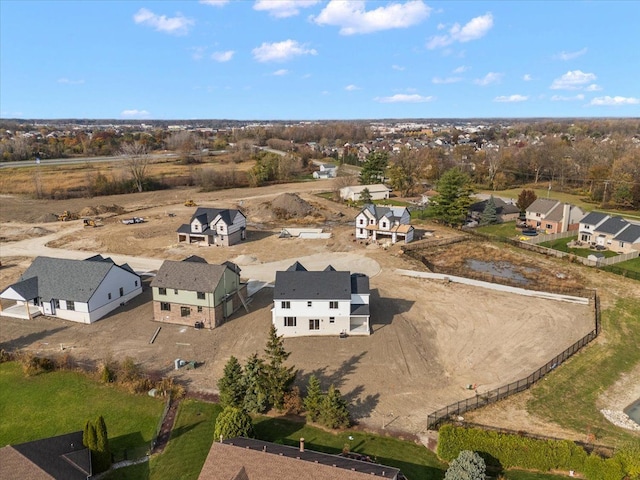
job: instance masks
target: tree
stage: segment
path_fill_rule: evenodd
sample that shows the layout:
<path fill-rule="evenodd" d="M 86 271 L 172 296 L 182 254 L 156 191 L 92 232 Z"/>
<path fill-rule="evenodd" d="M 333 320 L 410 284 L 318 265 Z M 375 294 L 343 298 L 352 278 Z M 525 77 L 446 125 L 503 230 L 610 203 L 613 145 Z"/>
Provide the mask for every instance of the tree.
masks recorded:
<path fill-rule="evenodd" d="M 223 376 L 219 379 L 217 384 L 219 391 L 220 402 L 223 407 L 229 406 L 242 407 L 245 395 L 245 386 L 242 367 L 235 356 L 231 356 L 225 366 Z"/>
<path fill-rule="evenodd" d="M 349 427 L 350 419 L 346 401 L 343 398 L 339 390 L 332 384 L 327 393 L 322 400 L 321 409 L 319 419 L 322 424 L 332 429 Z"/>
<path fill-rule="evenodd" d="M 261 413 L 267 410 L 268 404 L 268 397 L 265 382 L 264 362 L 255 353 L 249 357 L 244 368 L 244 385 L 245 393 L 243 401 L 243 406 L 246 411 L 250 412 Z"/>
<path fill-rule="evenodd" d="M 419 152 L 403 148 L 397 157 L 394 164 L 388 170 L 389 182 L 392 187 L 400 192 L 401 196 L 405 197 L 410 195 L 419 183 L 420 178 L 423 167 L 423 163 L 420 157 Z"/>
<path fill-rule="evenodd" d="M 361 169 L 360 176 L 360 183 L 363 185 L 383 182 L 385 176 L 385 172 L 388 162 L 388 153 L 383 151 L 377 151 L 369 154 Z"/>
<path fill-rule="evenodd" d="M 437 189 L 438 194 L 430 198 L 430 212 L 432 216 L 451 226 L 456 226 L 463 223 L 467 215 L 472 202 L 471 197 L 473 191 L 470 177 L 458 168 L 453 168 L 444 173 L 438 183 Z"/>
<path fill-rule="evenodd" d="M 225 407 L 222 413 L 219 414 L 216 420 L 214 430 L 214 441 L 221 439 L 227 439 L 237 437 L 241 437 L 254 438 L 253 424 L 250 415 L 243 410 L 235 407 Z"/>
<path fill-rule="evenodd" d="M 284 338 L 278 336 L 275 326 L 272 324 L 268 335 L 268 339 L 265 351 L 265 363 L 264 367 L 265 377 L 265 385 L 269 403 L 279 409 L 282 409 L 284 396 L 293 382 L 296 374 L 293 367 L 287 367 L 283 364 L 291 354 L 284 349 Z"/>
<path fill-rule="evenodd" d="M 323 395 L 319 381 L 315 375 L 311 375 L 308 382 L 307 393 L 304 399 L 304 407 L 306 411 L 308 419 L 315 422 L 318 418 L 321 411 L 323 399 Z"/>
<path fill-rule="evenodd" d="M 445 480 L 484 480 L 485 476 L 486 466 L 484 460 L 475 452 L 464 450 L 459 453 L 458 457 L 451 462 L 445 474 Z"/>
<path fill-rule="evenodd" d="M 489 200 L 488 200 L 482 213 L 480 221 L 480 225 L 489 225 L 498 223 L 497 209 L 495 203 L 494 197 L 491 195 Z"/>
<path fill-rule="evenodd" d="M 521 212 L 525 212 L 528 207 L 537 199 L 537 195 L 533 190 L 527 189 L 523 189 L 519 195 L 517 200 L 516 205 L 520 210 Z"/>
<path fill-rule="evenodd" d="M 95 427 L 97 439 L 94 457 L 94 466 L 97 473 L 108 470 L 111 465 L 111 455 L 108 438 L 107 428 L 103 416 L 99 416 L 95 422 Z"/>
<path fill-rule="evenodd" d="M 84 427 L 83 436 L 83 445 L 88 448 L 92 451 L 96 450 L 97 446 L 97 435 L 96 431 L 95 426 L 91 420 L 87 420 Z"/>
<path fill-rule="evenodd" d="M 359 198 L 360 202 L 364 204 L 368 204 L 372 203 L 372 197 L 370 192 L 368 188 L 364 188 L 361 192 Z"/>
<path fill-rule="evenodd" d="M 131 143 L 122 143 L 121 148 L 120 155 L 125 157 L 125 163 L 132 177 L 138 192 L 142 192 L 144 184 L 147 178 L 146 171 L 150 161 L 150 158 L 148 154 L 148 147 L 139 141 Z"/>

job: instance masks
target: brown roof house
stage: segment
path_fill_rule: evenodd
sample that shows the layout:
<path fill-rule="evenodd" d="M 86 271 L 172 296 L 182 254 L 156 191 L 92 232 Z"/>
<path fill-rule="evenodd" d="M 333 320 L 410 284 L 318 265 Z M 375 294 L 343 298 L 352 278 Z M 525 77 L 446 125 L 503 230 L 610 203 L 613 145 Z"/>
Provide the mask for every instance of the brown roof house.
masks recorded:
<path fill-rule="evenodd" d="M 537 198 L 526 210 L 526 223 L 529 228 L 533 228 L 547 234 L 555 234 L 579 229 L 580 222 L 586 215 L 582 209 L 576 206 L 554 200 Z"/>
<path fill-rule="evenodd" d="M 82 441 L 83 431 L 43 439 L 12 446 L 0 447 L 0 480 L 86 480 L 92 476 L 91 456 L 89 449 L 84 446 Z"/>
<path fill-rule="evenodd" d="M 405 478 L 397 468 L 377 464 L 372 462 L 306 450 L 304 446 L 304 439 L 300 439 L 300 447 L 291 447 L 257 440 L 239 437 L 213 443 L 198 480 L 298 480 L 302 479 L 325 480 L 344 480 L 387 479 L 400 480 Z"/>
<path fill-rule="evenodd" d="M 203 258 L 192 256 L 182 261 L 165 261 L 151 283 L 153 299 L 154 321 L 210 328 L 219 327 L 234 312 L 246 303 L 247 293 L 247 284 L 240 281 L 240 268 L 229 261 L 219 265 L 208 264 Z"/>

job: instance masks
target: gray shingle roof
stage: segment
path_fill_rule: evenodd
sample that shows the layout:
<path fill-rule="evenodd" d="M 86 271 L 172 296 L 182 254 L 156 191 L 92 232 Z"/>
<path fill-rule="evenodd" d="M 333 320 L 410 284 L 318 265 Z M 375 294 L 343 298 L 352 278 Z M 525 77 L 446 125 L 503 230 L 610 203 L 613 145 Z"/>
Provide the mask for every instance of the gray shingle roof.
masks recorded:
<path fill-rule="evenodd" d="M 636 243 L 640 242 L 640 225 L 632 224 L 628 224 L 630 225 L 626 228 L 613 239 L 619 241 L 632 243 Z"/>
<path fill-rule="evenodd" d="M 277 271 L 276 274 L 274 293 L 274 299 L 279 300 L 342 300 L 351 298 L 351 281 L 349 272 L 341 271 L 288 271 Z"/>
<path fill-rule="evenodd" d="M 538 198 L 525 210 L 528 212 L 546 214 L 555 206 L 559 203 L 557 200 L 546 199 L 542 198 Z"/>
<path fill-rule="evenodd" d="M 25 300 L 30 300 L 38 297 L 38 277 L 32 277 L 25 280 L 15 283 L 9 287 L 13 289 L 17 293 Z"/>
<path fill-rule="evenodd" d="M 586 215 L 580 222 L 580 223 L 594 226 L 600 223 L 600 222 L 608 217 L 608 215 L 604 213 L 598 212 L 593 211 Z"/>
<path fill-rule="evenodd" d="M 608 219 L 603 223 L 596 228 L 594 232 L 614 235 L 618 233 L 629 223 L 621 217 L 616 216 Z"/>
<path fill-rule="evenodd" d="M 151 287 L 167 288 L 190 291 L 201 292 L 213 292 L 218 285 L 227 266 L 225 265 L 214 265 L 203 263 L 186 261 L 173 261 L 165 260 L 151 283 Z"/>
<path fill-rule="evenodd" d="M 306 272 L 307 270 L 300 262 L 296 261 L 295 263 L 290 266 L 287 270 L 288 271 L 304 271 Z"/>
<path fill-rule="evenodd" d="M 364 274 L 358 273 L 352 273 L 351 276 L 351 292 L 357 294 L 370 294 L 369 281 L 369 277 Z"/>

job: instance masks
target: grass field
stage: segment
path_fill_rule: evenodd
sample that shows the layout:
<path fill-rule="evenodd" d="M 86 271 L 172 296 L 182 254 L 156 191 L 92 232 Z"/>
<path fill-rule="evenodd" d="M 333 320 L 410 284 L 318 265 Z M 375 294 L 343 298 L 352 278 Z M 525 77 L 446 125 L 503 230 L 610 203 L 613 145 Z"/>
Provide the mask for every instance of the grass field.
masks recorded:
<path fill-rule="evenodd" d="M 569 248 L 566 244 L 577 239 L 577 235 L 576 237 L 563 238 L 541 243 L 538 245 L 545 247 L 583 257 L 587 257 L 591 254 L 598 253 L 602 254 L 606 258 L 618 256 L 617 253 L 609 250 L 595 251 L 588 248 L 574 248 L 576 247 Z"/>
<path fill-rule="evenodd" d="M 145 453 L 153 436 L 164 406 L 164 401 L 146 396 L 133 396 L 112 386 L 106 386 L 93 381 L 83 373 L 62 371 L 42 374 L 27 378 L 18 362 L 7 362 L 0 365 L 0 445 L 16 444 L 76 431 L 83 429 L 86 420 L 102 415 L 107 425 L 112 452 L 119 458 L 127 450 L 129 458 Z"/>
<path fill-rule="evenodd" d="M 487 234 L 505 238 L 512 238 L 516 236 L 519 232 L 516 228 L 516 224 L 515 220 L 510 222 L 507 222 L 490 225 L 482 226 L 475 229 L 478 231 Z"/>
<path fill-rule="evenodd" d="M 616 267 L 616 268 L 625 270 L 633 272 L 640 274 L 640 257 L 634 259 L 619 263 L 611 267 Z M 605 266 L 604 270 L 614 270 Z"/>

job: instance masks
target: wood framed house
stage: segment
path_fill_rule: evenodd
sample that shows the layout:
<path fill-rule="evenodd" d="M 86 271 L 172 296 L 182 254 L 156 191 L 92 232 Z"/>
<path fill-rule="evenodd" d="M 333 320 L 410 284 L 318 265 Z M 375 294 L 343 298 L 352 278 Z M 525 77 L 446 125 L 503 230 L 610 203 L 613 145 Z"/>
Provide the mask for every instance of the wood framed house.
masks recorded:
<path fill-rule="evenodd" d="M 579 207 L 553 200 L 539 198 L 532 203 L 526 210 L 526 223 L 529 228 L 533 228 L 548 234 L 555 234 L 579 229 L 579 223 L 585 216 L 585 212 Z"/>
<path fill-rule="evenodd" d="M 272 321 L 277 330 L 278 334 L 286 337 L 332 335 L 370 335 L 369 288 L 369 278 L 363 274 L 337 271 L 329 265 L 324 271 L 309 271 L 297 261 L 285 271 L 276 272 L 274 291 L 274 305 L 272 311 Z"/>
<path fill-rule="evenodd" d="M 203 259 L 193 256 L 181 261 L 165 261 L 151 283 L 153 300 L 154 320 L 159 322 L 203 327 L 211 329 L 220 326 L 237 310 L 245 304 L 247 296 L 246 284 L 240 281 L 240 268 L 229 261 L 219 265 L 209 264 Z"/>
<path fill-rule="evenodd" d="M 179 242 L 196 243 L 207 245 L 228 246 L 236 244 L 246 239 L 246 217 L 241 211 L 234 209 L 223 209 L 198 207 L 192 217 L 189 224 L 184 224 L 179 227 L 177 231 Z"/>
<path fill-rule="evenodd" d="M 635 251 L 640 251 L 640 224 L 630 224 L 627 227 L 615 236 L 612 241 L 611 249 L 620 253 L 631 253 Z"/>
<path fill-rule="evenodd" d="M 313 179 L 324 179 L 335 178 L 337 175 L 338 168 L 336 165 L 324 163 L 319 164 L 319 170 L 313 172 Z"/>
<path fill-rule="evenodd" d="M 368 190 L 371 198 L 371 200 L 381 200 L 388 199 L 390 196 L 391 189 L 382 184 L 376 184 L 372 185 L 361 185 L 344 187 L 340 189 L 340 197 L 342 200 L 356 202 L 361 200 L 361 195 L 364 190 Z"/>
<path fill-rule="evenodd" d="M 46 257 L 36 257 L 31 265 L 18 281 L 0 293 L 0 298 L 16 301 L 16 305 L 3 310 L 3 315 L 21 318 L 29 318 L 41 314 L 86 324 L 93 323 L 138 295 L 142 293 L 141 278 L 126 264 L 118 266 L 111 259 L 97 255 L 84 260 L 77 260 Z"/>
<path fill-rule="evenodd" d="M 406 207 L 385 207 L 368 204 L 357 215 L 355 221 L 355 238 L 376 241 L 382 238 L 389 238 L 392 244 L 402 240 L 406 243 L 413 241 L 414 229 L 410 224 L 410 213 Z"/>
<path fill-rule="evenodd" d="M 579 235 L 578 240 L 586 243 L 594 247 L 602 247 L 622 254 L 640 251 L 640 224 L 632 222 L 618 216 L 612 216 L 599 212 L 590 212 L 580 223 Z"/>
<path fill-rule="evenodd" d="M 579 223 L 579 234 L 578 241 L 596 245 L 595 244 L 595 240 L 593 236 L 595 229 L 609 218 L 610 218 L 608 214 L 593 211 L 586 215 Z"/>

